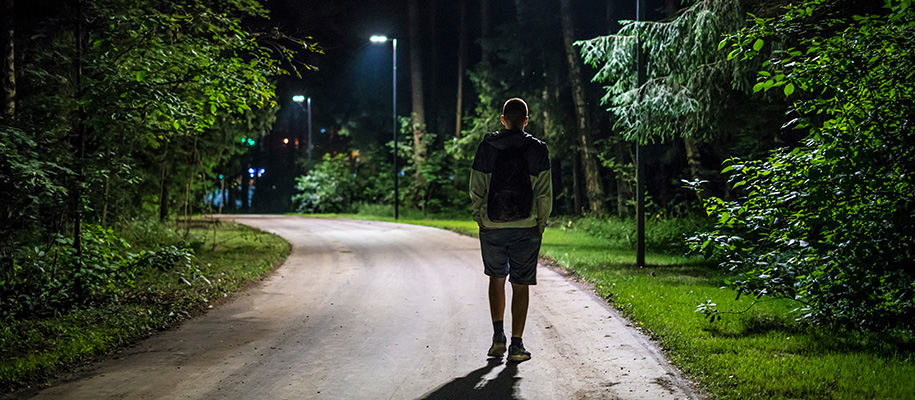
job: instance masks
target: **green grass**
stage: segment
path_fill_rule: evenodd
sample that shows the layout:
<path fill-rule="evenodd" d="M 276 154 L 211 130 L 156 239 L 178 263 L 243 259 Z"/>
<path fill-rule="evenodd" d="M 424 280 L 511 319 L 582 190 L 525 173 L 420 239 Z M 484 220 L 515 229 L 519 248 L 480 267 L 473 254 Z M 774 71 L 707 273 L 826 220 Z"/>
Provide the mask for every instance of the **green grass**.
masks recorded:
<path fill-rule="evenodd" d="M 790 301 L 770 301 L 753 304 L 754 299 L 744 297 L 735 301 L 735 292 L 724 287 L 725 275 L 701 259 L 674 256 L 659 252 L 647 252 L 646 257 L 647 268 L 635 267 L 635 250 L 609 245 L 608 241 L 574 228 L 558 226 L 547 229 L 544 236 L 542 252 L 592 283 L 599 294 L 613 304 L 665 349 L 672 363 L 703 388 L 711 398 L 730 399 L 915 399 L 915 386 L 911 381 L 915 374 L 915 341 L 911 332 L 894 335 L 832 330 L 800 325 L 793 320 L 792 313 L 799 305 Z M 477 226 L 471 220 L 399 220 L 398 222 L 418 224 L 474 234 Z M 695 311 L 697 305 L 711 299 L 725 315 L 722 320 L 712 323 Z M 363 215 L 323 215 L 319 216 L 394 221 L 390 218 L 367 217 Z"/>
<path fill-rule="evenodd" d="M 111 352 L 118 348 L 146 337 L 159 330 L 165 329 L 190 316 L 200 312 L 281 263 L 290 252 L 289 244 L 278 236 L 233 223 L 220 222 L 214 241 L 213 230 L 192 229 L 192 234 L 204 241 L 196 255 L 199 271 L 176 273 L 148 273 L 137 278 L 135 290 L 129 291 L 120 298 L 87 310 L 82 310 L 47 319 L 21 321 L 0 327 L 0 392 L 7 392 L 39 380 L 63 369 Z"/>

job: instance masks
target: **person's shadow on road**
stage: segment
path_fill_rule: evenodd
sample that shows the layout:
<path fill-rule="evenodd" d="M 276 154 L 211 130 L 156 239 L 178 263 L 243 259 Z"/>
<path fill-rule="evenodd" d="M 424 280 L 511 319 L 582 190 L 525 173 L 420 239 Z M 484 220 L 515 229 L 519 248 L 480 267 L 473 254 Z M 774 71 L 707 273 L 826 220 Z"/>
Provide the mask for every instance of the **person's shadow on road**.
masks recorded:
<path fill-rule="evenodd" d="M 457 378 L 443 385 L 434 391 L 421 398 L 425 400 L 470 399 L 492 400 L 517 399 L 514 395 L 515 389 L 521 378 L 516 376 L 518 372 L 517 363 L 509 362 L 496 378 L 482 382 L 484 376 L 503 363 L 501 359 L 489 358 L 486 366 L 473 371 L 465 376 Z"/>

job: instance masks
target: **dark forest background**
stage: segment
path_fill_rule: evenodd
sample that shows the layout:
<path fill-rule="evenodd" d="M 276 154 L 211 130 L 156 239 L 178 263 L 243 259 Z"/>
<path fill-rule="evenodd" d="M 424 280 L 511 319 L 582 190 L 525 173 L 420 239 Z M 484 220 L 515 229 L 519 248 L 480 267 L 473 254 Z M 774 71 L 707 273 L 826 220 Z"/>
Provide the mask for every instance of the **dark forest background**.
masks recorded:
<path fill-rule="evenodd" d="M 217 0 L 125 0 L 3 1 L 3 101 L 0 149 L 0 320 L 88 306 L 129 286 L 138 269 L 171 264 L 193 253 L 194 242 L 177 222 L 204 212 L 342 212 L 393 215 L 394 175 L 399 176 L 399 202 L 409 216 L 467 218 L 469 165 L 483 134 L 497 130 L 501 104 L 510 97 L 523 97 L 531 106 L 530 132 L 548 143 L 552 160 L 555 220 L 581 223 L 599 235 L 615 222 L 634 227 L 634 149 L 640 144 L 647 162 L 645 180 L 650 222 L 671 222 L 666 241 L 654 242 L 658 251 L 699 251 L 735 276 L 732 284 L 741 294 L 794 298 L 809 307 L 806 320 L 883 329 L 908 325 L 915 317 L 912 259 L 915 204 L 913 200 L 912 65 L 913 12 L 908 1 L 809 0 L 793 5 L 777 0 L 646 0 L 645 21 L 635 23 L 635 1 L 491 0 L 368 2 Z M 376 33 L 397 39 L 397 171 L 393 169 L 392 43 L 370 44 Z M 636 80 L 636 46 L 645 53 L 646 81 Z"/>

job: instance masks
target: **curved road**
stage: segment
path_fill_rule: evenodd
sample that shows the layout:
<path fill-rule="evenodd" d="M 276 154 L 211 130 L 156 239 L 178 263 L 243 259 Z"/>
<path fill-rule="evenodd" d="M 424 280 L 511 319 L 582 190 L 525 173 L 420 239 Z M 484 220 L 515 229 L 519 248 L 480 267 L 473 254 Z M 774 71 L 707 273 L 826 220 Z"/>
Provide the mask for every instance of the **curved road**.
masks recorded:
<path fill-rule="evenodd" d="M 478 240 L 438 229 L 390 223 L 300 218 L 283 216 L 233 216 L 239 222 L 279 234 L 294 245 L 289 259 L 266 279 L 205 314 L 126 350 L 117 358 L 98 363 L 71 381 L 40 391 L 35 398 L 44 399 L 576 399 L 688 399 L 696 396 L 648 343 L 600 299 L 548 268 L 538 267 L 538 285 L 533 288 L 524 342 L 534 359 L 520 364 L 508 364 L 485 357 L 492 335 Z"/>

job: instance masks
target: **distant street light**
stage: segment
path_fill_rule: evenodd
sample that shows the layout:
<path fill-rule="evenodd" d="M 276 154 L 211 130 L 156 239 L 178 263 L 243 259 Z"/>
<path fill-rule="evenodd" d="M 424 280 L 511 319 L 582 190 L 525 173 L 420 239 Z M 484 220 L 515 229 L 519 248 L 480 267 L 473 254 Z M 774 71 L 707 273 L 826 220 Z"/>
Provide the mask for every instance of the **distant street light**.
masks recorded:
<path fill-rule="evenodd" d="M 308 137 L 307 152 L 307 158 L 310 165 L 312 158 L 312 151 L 313 147 L 312 140 L 312 120 L 311 103 L 311 99 L 309 96 L 307 99 L 307 113 L 308 117 L 307 124 L 307 133 Z M 305 96 L 301 95 L 295 95 L 292 99 L 301 106 L 301 103 L 306 100 Z"/>
<path fill-rule="evenodd" d="M 398 141 L 397 116 L 396 117 L 397 105 L 396 97 L 397 89 L 397 77 L 396 73 L 397 69 L 396 57 L 397 39 L 393 38 L 389 39 L 385 36 L 381 35 L 374 35 L 369 40 L 374 43 L 384 43 L 390 40 L 392 42 L 393 60 L 393 83 L 392 98 L 393 110 L 392 114 L 393 124 L 393 159 L 394 193 L 394 218 L 398 220 L 399 214 L 398 208 L 399 204 L 398 178 L 397 159 L 397 145 Z"/>

